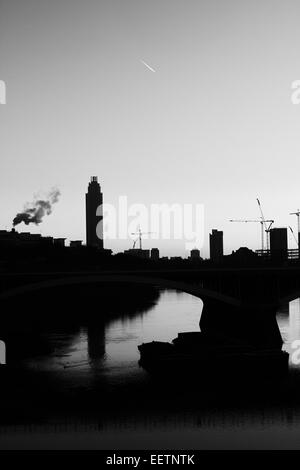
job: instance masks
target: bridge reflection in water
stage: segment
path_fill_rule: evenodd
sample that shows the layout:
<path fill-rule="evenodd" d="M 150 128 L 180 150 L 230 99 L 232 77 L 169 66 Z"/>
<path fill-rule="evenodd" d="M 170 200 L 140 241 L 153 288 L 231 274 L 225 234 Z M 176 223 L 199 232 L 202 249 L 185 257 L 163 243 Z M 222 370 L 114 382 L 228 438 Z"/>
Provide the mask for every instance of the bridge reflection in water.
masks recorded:
<path fill-rule="evenodd" d="M 122 380 L 126 377 L 127 382 L 139 376 L 141 380 L 145 379 L 146 374 L 138 365 L 139 354 L 137 346 L 142 343 L 154 340 L 159 341 L 170 341 L 176 337 L 178 332 L 193 331 L 199 331 L 199 322 L 203 305 L 201 300 L 191 295 L 171 290 L 161 290 L 157 303 L 144 308 L 137 312 L 127 311 L 125 305 L 116 316 L 87 326 L 81 325 L 73 331 L 65 327 L 48 331 L 43 334 L 52 346 L 52 352 L 47 355 L 40 355 L 27 358 L 24 362 L 35 369 L 55 371 L 63 377 L 72 377 L 74 372 L 77 382 L 81 373 L 86 380 L 86 374 L 97 374 Z M 277 321 L 283 341 L 283 349 L 291 353 L 291 345 L 293 341 L 300 340 L 300 299 L 296 299 L 278 310 Z M 258 319 L 256 327 L 259 331 L 261 327 Z"/>
<path fill-rule="evenodd" d="M 176 390 L 171 394 L 159 389 L 154 396 L 148 376 L 138 365 L 138 344 L 154 339 L 168 341 L 176 337 L 178 331 L 197 331 L 199 327 L 199 316 L 202 306 L 202 300 L 187 294 L 169 290 L 162 291 L 154 303 L 138 312 L 126 311 L 126 307 L 121 308 L 122 315 L 95 325 L 83 325 L 72 330 L 65 328 L 43 331 L 53 348 L 50 354 L 24 359 L 25 367 L 48 378 L 48 383 L 59 385 L 61 395 L 71 399 L 76 394 L 77 414 L 71 416 L 64 400 L 62 409 L 50 399 L 40 414 L 40 404 L 34 412 L 32 408 L 23 425 L 16 416 L 15 427 L 0 426 L 0 448 L 13 446 L 17 443 L 30 447 L 39 442 L 45 447 L 53 445 L 59 448 L 67 445 L 82 448 L 165 448 L 168 444 L 175 448 L 240 448 L 287 447 L 291 443 L 297 447 L 300 428 L 300 367 L 292 366 L 295 376 L 291 382 L 285 382 L 265 391 L 259 385 L 247 395 L 238 385 L 232 396 L 224 396 L 226 383 L 212 389 L 206 383 L 191 397 L 189 393 L 176 394 Z M 300 339 L 300 302 L 298 298 L 277 313 L 277 318 L 285 347 L 288 351 L 293 340 Z M 115 401 L 112 408 L 105 400 L 111 395 Z M 51 425 L 44 417 L 49 407 Z M 86 406 L 88 400 L 92 400 L 92 409 Z M 216 363 L 216 375 L 222 365 Z M 38 421 L 43 415 L 43 425 Z M 53 428 L 55 420 L 60 423 Z"/>

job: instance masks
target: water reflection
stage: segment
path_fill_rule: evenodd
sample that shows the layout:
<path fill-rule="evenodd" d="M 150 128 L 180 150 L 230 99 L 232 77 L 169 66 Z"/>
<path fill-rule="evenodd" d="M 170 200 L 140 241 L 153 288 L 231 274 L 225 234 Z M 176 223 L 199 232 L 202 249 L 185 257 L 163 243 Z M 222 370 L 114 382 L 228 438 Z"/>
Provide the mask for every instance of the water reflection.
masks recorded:
<path fill-rule="evenodd" d="M 300 340 L 300 299 L 298 298 L 279 310 L 277 315 L 277 319 L 281 334 L 284 342 L 283 349 L 287 351 L 290 354 L 291 354 L 293 350 L 291 346 L 294 340 Z M 298 368 L 300 372 L 300 366 L 292 363 L 290 355 L 290 366 L 292 368 Z"/>
<path fill-rule="evenodd" d="M 154 306 L 148 307 L 134 315 L 126 315 L 126 309 L 124 305 L 121 317 L 81 327 L 78 332 L 72 334 L 54 331 L 47 333 L 48 339 L 53 346 L 53 351 L 50 355 L 26 359 L 26 366 L 45 371 L 54 371 L 60 375 L 63 371 L 64 381 L 69 376 L 76 373 L 76 381 L 81 380 L 78 376 L 79 370 L 86 381 L 86 375 L 92 375 L 97 374 L 102 377 L 122 380 L 125 378 L 129 380 L 139 377 L 140 380 L 148 375 L 138 366 L 139 354 L 137 347 L 140 343 L 154 340 L 170 341 L 177 336 L 178 331 L 199 331 L 199 320 L 202 308 L 201 300 L 190 295 L 170 290 L 160 292 L 159 299 Z"/>
<path fill-rule="evenodd" d="M 81 418 L 60 417 L 54 431 L 50 423 L 28 427 L 28 423 L 22 426 L 0 428 L 0 448 L 42 445 L 45 449 L 56 441 L 57 448 L 126 448 L 263 448 L 299 446 L 300 418 L 300 366 L 291 366 L 295 374 L 292 379 L 266 391 L 264 395 L 259 383 L 255 394 L 245 394 L 245 389 L 237 390 L 231 401 L 223 398 L 225 384 L 206 392 L 204 383 L 191 400 L 190 394 L 179 396 L 159 389 L 154 400 L 148 374 L 138 366 L 139 355 L 137 344 L 154 340 L 170 341 L 181 331 L 198 331 L 202 305 L 201 300 L 190 295 L 173 291 L 161 291 L 155 302 L 137 312 L 127 312 L 125 305 L 120 308 L 121 316 L 106 317 L 103 321 L 92 322 L 87 326 L 73 327 L 72 331 L 54 329 L 45 333 L 49 342 L 53 347 L 50 355 L 24 359 L 26 366 L 31 370 L 45 372 L 53 383 L 60 383 L 68 400 L 74 391 L 82 390 L 84 394 L 77 399 L 76 406 L 82 411 Z M 284 349 L 291 353 L 291 343 L 300 337 L 300 298 L 278 311 L 277 319 L 284 342 Z M 113 407 L 105 413 L 106 397 L 112 397 Z M 92 398 L 94 402 L 90 413 L 85 411 L 84 405 Z M 55 421 L 56 408 L 52 411 L 51 420 Z M 78 432 L 74 432 L 74 421 L 78 427 Z M 47 412 L 51 403 L 46 403 Z"/>
<path fill-rule="evenodd" d="M 199 322 L 203 304 L 201 300 L 190 295 L 170 290 L 161 290 L 156 304 L 141 309 L 133 315 L 132 311 L 126 316 L 126 306 L 122 309 L 122 315 L 118 318 L 109 318 L 105 321 L 93 323 L 88 326 L 82 326 L 73 332 L 57 331 L 47 332 L 47 339 L 53 347 L 53 351 L 50 355 L 26 359 L 26 365 L 35 369 L 51 371 L 58 373 L 64 372 L 64 380 L 76 370 L 76 380 L 80 380 L 78 372 L 82 373 L 85 381 L 87 375 L 99 374 L 107 379 L 111 377 L 130 380 L 132 377 L 141 379 L 145 378 L 145 372 L 138 366 L 139 354 L 137 346 L 142 343 L 154 340 L 163 341 L 170 341 L 177 336 L 178 332 L 191 331 L 199 331 Z M 283 349 L 291 353 L 291 343 L 295 340 L 300 338 L 300 298 L 278 310 L 277 319 L 284 343 Z"/>
<path fill-rule="evenodd" d="M 105 353 L 105 323 L 99 325 L 99 324 L 88 326 L 86 331 L 87 339 L 87 352 L 91 366 L 96 364 L 104 357 Z"/>

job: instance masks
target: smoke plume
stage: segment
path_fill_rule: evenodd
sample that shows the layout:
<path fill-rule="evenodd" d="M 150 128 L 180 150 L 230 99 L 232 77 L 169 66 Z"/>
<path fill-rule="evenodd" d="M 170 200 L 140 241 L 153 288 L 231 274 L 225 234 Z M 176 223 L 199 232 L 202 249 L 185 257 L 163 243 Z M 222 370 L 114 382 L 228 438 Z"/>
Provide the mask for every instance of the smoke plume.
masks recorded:
<path fill-rule="evenodd" d="M 22 212 L 18 213 L 13 220 L 13 227 L 23 222 L 27 225 L 33 223 L 37 225 L 41 223 L 44 216 L 46 215 L 50 215 L 52 211 L 52 205 L 59 201 L 60 191 L 54 187 L 47 195 L 45 199 L 40 199 L 36 198 L 32 203 L 27 203 L 24 208 Z"/>

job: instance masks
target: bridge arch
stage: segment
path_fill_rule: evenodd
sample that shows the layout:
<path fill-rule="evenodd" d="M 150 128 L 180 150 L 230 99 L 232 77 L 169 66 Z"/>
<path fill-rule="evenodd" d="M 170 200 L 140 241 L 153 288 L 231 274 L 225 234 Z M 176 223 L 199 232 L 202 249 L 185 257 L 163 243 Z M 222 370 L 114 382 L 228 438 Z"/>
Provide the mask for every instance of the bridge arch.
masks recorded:
<path fill-rule="evenodd" d="M 297 299 L 298 298 L 300 298 L 300 287 L 299 287 L 291 293 L 285 296 L 280 298 L 278 302 L 280 306 L 281 305 L 285 305 L 290 302 Z"/>
<path fill-rule="evenodd" d="M 94 274 L 96 275 L 80 276 L 73 276 L 53 279 L 44 281 L 40 281 L 9 289 L 1 293 L 0 294 L 0 301 L 39 290 L 56 287 L 78 285 L 87 284 L 120 283 L 145 284 L 179 290 L 199 298 L 204 302 L 207 299 L 213 299 L 219 302 L 238 307 L 241 305 L 240 301 L 232 297 L 195 285 L 183 282 L 160 278 L 145 277 L 141 276 L 124 274 L 107 274 L 103 275 Z"/>

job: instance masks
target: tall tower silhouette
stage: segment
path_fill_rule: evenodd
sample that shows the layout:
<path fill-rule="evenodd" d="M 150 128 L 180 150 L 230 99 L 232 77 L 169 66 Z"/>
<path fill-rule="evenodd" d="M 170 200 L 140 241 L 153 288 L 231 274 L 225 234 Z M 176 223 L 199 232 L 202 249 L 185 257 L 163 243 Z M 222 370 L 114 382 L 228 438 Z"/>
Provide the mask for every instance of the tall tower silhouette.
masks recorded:
<path fill-rule="evenodd" d="M 102 209 L 103 197 L 100 186 L 98 180 L 96 176 L 92 176 L 88 186 L 88 190 L 86 194 L 86 242 L 87 246 L 91 246 L 96 247 L 103 249 L 103 227 L 97 224 L 102 221 L 103 217 Z M 96 215 L 97 210 L 100 205 L 101 207 L 101 215 Z"/>

